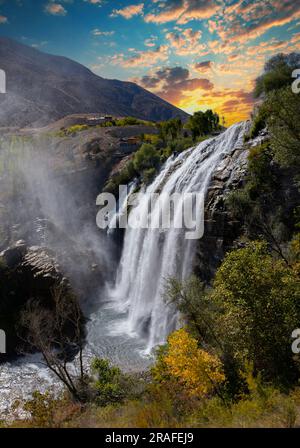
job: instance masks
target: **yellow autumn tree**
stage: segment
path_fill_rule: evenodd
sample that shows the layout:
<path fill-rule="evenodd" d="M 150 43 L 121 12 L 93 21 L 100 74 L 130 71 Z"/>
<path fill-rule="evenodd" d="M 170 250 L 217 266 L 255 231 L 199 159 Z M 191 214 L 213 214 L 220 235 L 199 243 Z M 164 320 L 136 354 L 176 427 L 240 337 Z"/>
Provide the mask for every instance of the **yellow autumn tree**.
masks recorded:
<path fill-rule="evenodd" d="M 158 363 L 165 371 L 162 376 L 162 372 L 158 372 L 159 366 L 155 367 L 157 376 L 164 377 L 168 376 L 176 380 L 182 385 L 189 395 L 201 397 L 205 396 L 213 392 L 217 386 L 224 382 L 225 378 L 222 367 L 222 364 L 219 358 L 199 348 L 196 339 L 191 336 L 184 327 L 172 333 L 169 337 L 167 347 Z"/>

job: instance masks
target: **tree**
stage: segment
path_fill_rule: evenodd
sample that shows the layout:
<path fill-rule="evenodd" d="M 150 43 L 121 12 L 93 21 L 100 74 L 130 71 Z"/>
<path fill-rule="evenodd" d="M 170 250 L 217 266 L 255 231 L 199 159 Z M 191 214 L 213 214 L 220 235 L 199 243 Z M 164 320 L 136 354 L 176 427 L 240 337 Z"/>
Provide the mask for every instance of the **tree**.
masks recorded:
<path fill-rule="evenodd" d="M 271 144 L 274 151 L 275 159 L 279 164 L 285 167 L 300 166 L 300 95 L 293 93 L 290 86 L 271 93 L 268 96 L 263 107 L 267 112 L 267 124 L 271 134 Z"/>
<path fill-rule="evenodd" d="M 185 389 L 190 396 L 203 397 L 217 391 L 219 385 L 223 383 L 225 379 L 221 362 L 217 357 L 198 347 L 198 341 L 188 334 L 187 329 L 183 328 L 176 331 L 169 336 L 167 346 L 163 354 L 160 358 L 157 365 L 153 370 L 153 374 L 156 379 L 164 378 L 167 374 L 181 386 Z"/>
<path fill-rule="evenodd" d="M 85 400 L 85 375 L 82 356 L 84 335 L 83 324 L 83 317 L 76 297 L 71 293 L 66 291 L 65 285 L 60 285 L 52 289 L 53 308 L 47 308 L 35 300 L 30 301 L 21 315 L 20 324 L 20 330 L 21 336 L 29 349 L 40 352 L 46 365 L 67 388 L 74 400 L 81 402 Z M 68 363 L 73 359 L 76 352 L 78 352 L 79 373 L 74 374 L 73 369 Z"/>
<path fill-rule="evenodd" d="M 285 383 L 295 380 L 298 372 L 294 362 L 291 347 L 291 332 L 299 326 L 300 316 L 300 280 L 293 270 L 281 260 L 273 258 L 268 252 L 266 244 L 261 242 L 253 242 L 244 248 L 233 251 L 226 256 L 215 277 L 212 299 L 221 309 L 218 321 L 219 337 L 229 346 L 234 357 L 240 360 L 241 366 L 252 362 L 255 373 L 260 372 L 269 380 L 278 381 Z"/>
<path fill-rule="evenodd" d="M 207 110 L 205 113 L 201 111 L 195 112 L 193 116 L 189 118 L 187 126 L 191 131 L 194 142 L 198 137 L 211 133 L 219 128 L 219 116 L 211 110 Z"/>
<path fill-rule="evenodd" d="M 180 313 L 185 323 L 188 323 L 190 332 L 195 338 L 213 346 L 220 346 L 215 330 L 214 325 L 218 311 L 207 292 L 205 284 L 198 278 L 193 276 L 182 282 L 175 278 L 168 279 L 165 286 L 164 297 L 166 302 L 176 307 Z"/>
<path fill-rule="evenodd" d="M 153 145 L 146 143 L 144 143 L 139 150 L 135 153 L 133 161 L 134 169 L 139 173 L 141 173 L 145 170 L 152 168 L 157 168 L 159 165 L 160 160 L 160 156 L 158 152 Z"/>
<path fill-rule="evenodd" d="M 159 134 L 163 141 L 166 143 L 171 140 L 173 140 L 180 137 L 182 133 L 183 127 L 183 126 L 182 122 L 180 118 L 175 118 L 167 121 L 161 122 L 158 124 Z"/>
<path fill-rule="evenodd" d="M 292 77 L 292 71 L 300 67 L 300 54 L 296 53 L 287 54 L 287 55 L 281 53 L 274 56 L 267 61 L 264 68 L 264 72 L 261 76 L 256 79 L 256 84 L 254 93 L 256 97 L 258 97 L 263 94 L 266 94 L 272 91 L 291 85 Z"/>

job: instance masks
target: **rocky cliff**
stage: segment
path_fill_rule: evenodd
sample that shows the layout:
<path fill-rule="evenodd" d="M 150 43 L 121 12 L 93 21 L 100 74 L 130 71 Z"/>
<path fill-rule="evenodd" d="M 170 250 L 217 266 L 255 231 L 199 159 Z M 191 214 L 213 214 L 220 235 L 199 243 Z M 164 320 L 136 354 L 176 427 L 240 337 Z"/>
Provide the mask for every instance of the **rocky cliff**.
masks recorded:
<path fill-rule="evenodd" d="M 227 252 L 244 244 L 243 239 L 247 233 L 245 220 L 241 217 L 237 218 L 228 204 L 228 199 L 231 193 L 239 191 L 243 188 L 248 178 L 248 158 L 250 151 L 269 141 L 269 134 L 265 128 L 257 137 L 244 143 L 241 147 L 231 151 L 224 157 L 214 173 L 207 195 L 205 209 L 205 234 L 198 244 L 195 265 L 195 272 L 204 282 L 208 283 L 212 280 L 217 269 L 222 262 Z M 300 191 L 292 180 L 295 173 L 290 169 L 281 168 L 271 161 L 271 173 L 266 174 L 276 177 L 276 185 L 273 193 L 277 200 L 272 199 L 270 203 L 266 205 L 267 215 L 271 220 L 275 218 L 279 210 L 281 216 L 285 217 L 284 230 L 287 237 L 292 226 L 291 216 L 300 202 Z M 260 234 L 259 229 L 253 237 L 268 239 L 266 235 Z"/>
<path fill-rule="evenodd" d="M 52 309 L 53 304 L 52 289 L 56 287 L 62 287 L 65 295 L 69 294 L 71 290 L 70 284 L 63 274 L 61 268 L 57 262 L 54 255 L 49 249 L 38 247 L 27 247 L 24 241 L 18 241 L 17 243 L 0 253 L 0 328 L 4 330 L 6 334 L 7 346 L 7 356 L 18 353 L 22 346 L 22 342 L 19 336 L 22 331 L 20 324 L 20 314 L 30 299 L 37 301 L 44 307 Z"/>

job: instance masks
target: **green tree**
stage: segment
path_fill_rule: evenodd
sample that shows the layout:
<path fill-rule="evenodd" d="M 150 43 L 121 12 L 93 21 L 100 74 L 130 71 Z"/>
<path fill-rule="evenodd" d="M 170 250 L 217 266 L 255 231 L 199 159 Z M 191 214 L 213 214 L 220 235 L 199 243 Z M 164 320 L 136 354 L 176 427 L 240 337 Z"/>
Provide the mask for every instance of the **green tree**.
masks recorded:
<path fill-rule="evenodd" d="M 190 117 L 186 127 L 192 131 L 192 136 L 194 141 L 199 137 L 206 135 L 218 129 L 219 127 L 219 116 L 211 110 L 207 110 L 206 112 L 199 111 L 194 113 L 194 115 Z"/>
<path fill-rule="evenodd" d="M 159 134 L 162 139 L 165 143 L 171 140 L 173 140 L 180 137 L 182 133 L 183 128 L 183 124 L 180 118 L 175 118 L 167 121 L 161 122 L 158 124 Z"/>
<path fill-rule="evenodd" d="M 273 258 L 268 252 L 266 244 L 261 242 L 254 242 L 243 248 L 232 252 L 227 255 L 216 275 L 212 298 L 222 311 L 218 320 L 219 336 L 230 349 L 234 357 L 240 360 L 241 366 L 251 362 L 255 372 L 261 372 L 264 377 L 271 380 L 287 383 L 296 379 L 298 374 L 291 349 L 291 332 L 299 326 L 300 316 L 300 285 L 299 276 L 281 260 Z"/>
<path fill-rule="evenodd" d="M 264 69 L 264 73 L 256 79 L 255 91 L 254 92 L 255 96 L 258 97 L 263 94 L 266 94 L 272 91 L 291 85 L 292 79 L 292 71 L 300 66 L 300 54 L 296 53 L 287 54 L 287 55 L 281 53 L 274 56 L 266 62 Z"/>
<path fill-rule="evenodd" d="M 277 91 L 271 92 L 268 96 L 263 107 L 264 107 L 267 112 L 267 124 L 271 134 L 271 144 L 274 151 L 276 161 L 281 165 L 285 167 L 300 166 L 300 94 L 293 93 L 290 86 Z"/>
<path fill-rule="evenodd" d="M 134 168 L 138 173 L 142 173 L 145 170 L 152 168 L 158 168 L 160 161 L 160 155 L 153 145 L 145 143 L 141 146 L 141 147 L 135 154 L 133 160 L 133 164 Z"/>

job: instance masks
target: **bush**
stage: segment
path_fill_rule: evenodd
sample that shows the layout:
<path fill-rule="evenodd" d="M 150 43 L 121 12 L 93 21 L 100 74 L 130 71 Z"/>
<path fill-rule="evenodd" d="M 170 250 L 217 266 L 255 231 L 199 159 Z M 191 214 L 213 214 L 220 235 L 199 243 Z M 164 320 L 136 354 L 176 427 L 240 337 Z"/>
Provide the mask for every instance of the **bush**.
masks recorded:
<path fill-rule="evenodd" d="M 126 185 L 132 181 L 137 174 L 134 168 L 133 162 L 134 161 L 130 160 L 121 171 L 117 174 L 110 178 L 109 182 L 105 185 L 104 191 L 109 192 L 113 194 L 117 197 L 118 195 L 118 189 L 120 185 Z"/>
<path fill-rule="evenodd" d="M 161 122 L 158 124 L 159 134 L 160 138 L 166 143 L 167 143 L 180 137 L 182 133 L 183 127 L 183 126 L 182 122 L 180 118 L 175 118 L 167 121 Z"/>
<path fill-rule="evenodd" d="M 246 138 L 246 142 L 248 137 L 248 139 L 253 139 L 258 136 L 260 131 L 261 131 L 266 127 L 267 113 L 267 112 L 264 107 L 261 107 L 258 111 L 254 118 L 249 134 Z"/>
<path fill-rule="evenodd" d="M 143 180 L 146 184 L 150 184 L 151 182 L 154 178 L 156 174 L 156 169 L 154 168 L 150 168 L 143 171 Z"/>
<path fill-rule="evenodd" d="M 61 136 L 67 136 L 90 129 L 88 125 L 74 125 L 70 127 L 65 129 L 58 134 Z"/>
<path fill-rule="evenodd" d="M 81 406 L 72 402 L 65 397 L 55 398 L 54 395 L 49 392 L 43 394 L 37 391 L 35 391 L 30 399 L 23 406 L 25 412 L 29 413 L 31 419 L 26 419 L 26 426 L 38 428 L 59 428 L 63 426 L 67 426 L 72 419 L 81 412 Z M 20 405 L 17 402 L 15 406 Z"/>
<path fill-rule="evenodd" d="M 93 388 L 95 389 L 96 393 L 96 403 L 101 406 L 105 406 L 112 403 L 118 403 L 122 402 L 125 398 L 128 392 L 129 378 L 124 375 L 119 368 L 110 365 L 109 361 L 102 359 L 97 358 L 93 360 L 91 367 L 93 374 L 96 378 L 93 384 Z"/>
<path fill-rule="evenodd" d="M 135 154 L 133 160 L 133 164 L 134 168 L 138 173 L 142 174 L 144 170 L 146 170 L 150 168 L 154 168 L 157 169 L 159 165 L 160 160 L 160 156 L 158 152 L 153 145 L 145 143 L 141 146 L 141 147 Z"/>
<path fill-rule="evenodd" d="M 134 117 L 125 117 L 123 118 L 115 121 L 115 125 L 118 126 L 132 126 L 137 125 L 152 126 L 154 125 L 153 122 L 139 119 Z"/>

